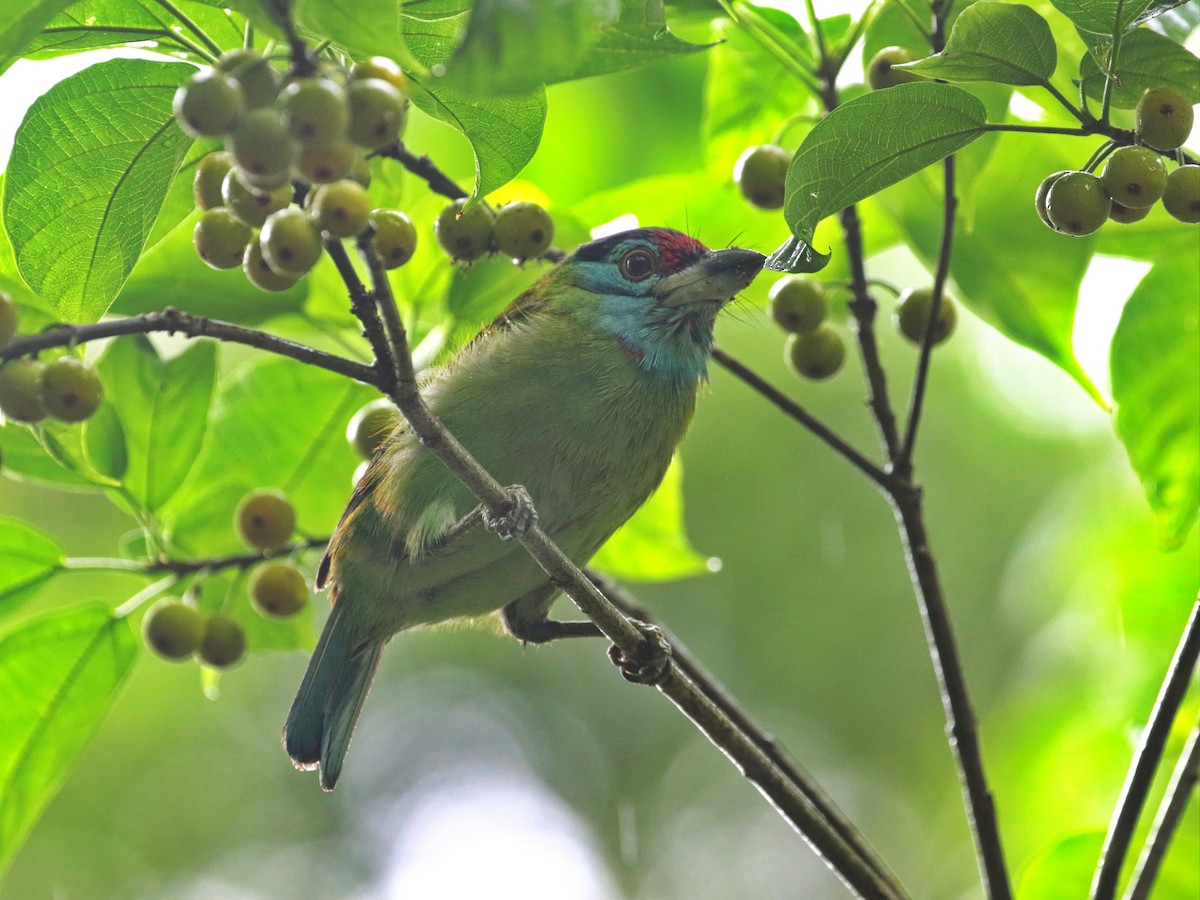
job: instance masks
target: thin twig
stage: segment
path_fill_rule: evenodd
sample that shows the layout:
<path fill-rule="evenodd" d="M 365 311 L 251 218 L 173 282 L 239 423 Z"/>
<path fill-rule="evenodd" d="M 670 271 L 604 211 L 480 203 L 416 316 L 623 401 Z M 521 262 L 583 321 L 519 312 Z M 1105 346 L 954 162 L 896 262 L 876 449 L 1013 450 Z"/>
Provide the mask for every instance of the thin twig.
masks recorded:
<path fill-rule="evenodd" d="M 323 548 L 329 543 L 329 536 L 310 538 L 273 550 L 191 559 L 175 559 L 166 557 L 146 560 L 134 560 L 122 558 L 68 558 L 63 561 L 63 569 L 78 571 L 120 571 L 134 574 L 157 575 L 167 573 L 177 578 L 200 572 L 214 572 L 230 568 L 243 570 L 266 560 L 290 556 L 303 551 Z"/>
<path fill-rule="evenodd" d="M 1108 124 L 1110 119 L 1113 87 L 1116 80 L 1116 67 L 1119 55 L 1121 41 L 1124 29 L 1121 22 L 1124 4 L 1124 0 L 1117 0 L 1112 33 L 1113 37 L 1106 64 L 1105 81 L 1102 93 L 1102 106 L 1100 119 L 1102 123 Z"/>
<path fill-rule="evenodd" d="M 428 155 L 419 156 L 409 151 L 401 141 L 397 141 L 375 151 L 375 155 L 398 161 L 410 172 L 425 180 L 431 190 L 452 200 L 467 198 L 469 194 L 438 168 Z"/>
<path fill-rule="evenodd" d="M 156 333 L 181 334 L 191 338 L 204 337 L 250 346 L 333 372 L 373 386 L 379 386 L 379 378 L 372 367 L 264 332 L 166 307 L 160 312 L 153 312 L 85 325 L 63 325 L 35 334 L 18 337 L 0 349 L 0 361 L 34 353 L 53 347 L 74 345 L 105 338 L 136 334 Z"/>
<path fill-rule="evenodd" d="M 1138 820 L 1158 768 L 1173 723 L 1186 694 L 1200 654 L 1200 599 L 1193 607 L 1164 680 L 1123 785 L 1101 852 L 1090 895 L 1093 900 L 1110 900 L 1116 894 L 1120 873 Z"/>
<path fill-rule="evenodd" d="M 1147 900 L 1169 845 L 1181 820 L 1200 777 L 1200 722 L 1191 731 L 1175 768 L 1152 826 L 1147 841 L 1132 878 L 1124 900 Z"/>

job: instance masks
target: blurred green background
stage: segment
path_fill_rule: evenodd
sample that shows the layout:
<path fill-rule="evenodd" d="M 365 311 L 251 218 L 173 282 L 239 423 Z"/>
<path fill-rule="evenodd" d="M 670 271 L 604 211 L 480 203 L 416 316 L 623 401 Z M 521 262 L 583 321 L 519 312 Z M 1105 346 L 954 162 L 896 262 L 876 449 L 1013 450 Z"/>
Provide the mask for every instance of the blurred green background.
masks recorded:
<path fill-rule="evenodd" d="M 661 696 L 622 682 L 597 642 L 524 649 L 492 628 L 470 626 L 406 633 L 390 645 L 336 794 L 321 794 L 313 777 L 294 773 L 278 742 L 279 730 L 306 661 L 303 653 L 259 655 L 221 679 L 218 700 L 205 699 L 196 667 L 146 657 L 0 886 L 3 897 L 273 897 L 772 898 L 845 896 L 843 888 L 749 784 Z M 1081 858 L 1089 873 L 1137 738 L 1200 583 L 1200 546 L 1194 529 L 1182 550 L 1161 554 L 1141 492 L 1105 415 L 1062 372 L 965 314 L 956 338 L 937 351 L 917 463 L 926 490 L 929 528 L 965 660 L 1008 853 L 1024 897 L 1083 897 L 1087 881 L 1068 881 Z M 682 451 L 688 531 L 696 548 L 723 561 L 717 573 L 673 583 L 631 587 L 846 809 L 916 897 L 976 897 L 977 876 L 937 693 L 891 512 L 873 487 L 838 457 L 718 368 Z M 728 161 L 701 154 L 701 88 L 708 61 L 701 54 L 617 76 L 554 87 L 542 150 L 521 177 L 588 228 L 623 204 L 644 223 L 685 227 L 711 244 L 772 249 L 787 232 L 781 218 L 742 204 L 728 178 Z M 765 318 L 766 276 L 722 318 L 717 340 L 866 449 L 876 447 L 855 365 L 827 385 L 798 384 L 782 364 L 782 336 Z M 73 556 L 110 556 L 130 523 L 99 496 L 56 494 L 2 479 L 0 514 L 23 518 L 59 537 Z M 1200 894 L 1200 814 L 1194 797 L 1156 896 L 1186 898 Z M 76 574 L 54 580 L 26 611 L 92 598 L 119 603 L 143 583 L 123 576 Z M 465 143 L 442 126 L 418 120 L 408 138 L 466 182 L 472 165 Z M 885 308 L 879 330 L 893 398 L 905 398 L 916 356 L 890 329 Z M 874 275 L 902 285 L 929 280 L 907 253 L 891 250 L 872 262 Z M 1199 707 L 1195 688 L 1169 750 L 1176 754 Z M 609 195 L 632 179 L 672 173 L 688 176 Z"/>

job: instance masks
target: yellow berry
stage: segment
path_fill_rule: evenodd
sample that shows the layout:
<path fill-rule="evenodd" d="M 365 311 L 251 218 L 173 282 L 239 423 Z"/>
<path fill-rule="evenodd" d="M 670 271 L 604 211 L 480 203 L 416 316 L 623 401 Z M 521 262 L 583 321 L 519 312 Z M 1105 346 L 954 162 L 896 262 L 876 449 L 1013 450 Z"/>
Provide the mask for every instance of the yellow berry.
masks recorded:
<path fill-rule="evenodd" d="M 238 532 L 243 542 L 256 549 L 269 551 L 280 549 L 289 542 L 295 530 L 295 511 L 287 497 L 278 491 L 264 489 L 253 492 L 245 497 L 239 505 L 235 519 Z"/>
<path fill-rule="evenodd" d="M 262 614 L 275 617 L 289 617 L 303 609 L 308 602 L 310 596 L 308 586 L 302 573 L 289 562 L 269 562 L 258 567 L 251 580 L 250 591 L 253 604 Z"/>

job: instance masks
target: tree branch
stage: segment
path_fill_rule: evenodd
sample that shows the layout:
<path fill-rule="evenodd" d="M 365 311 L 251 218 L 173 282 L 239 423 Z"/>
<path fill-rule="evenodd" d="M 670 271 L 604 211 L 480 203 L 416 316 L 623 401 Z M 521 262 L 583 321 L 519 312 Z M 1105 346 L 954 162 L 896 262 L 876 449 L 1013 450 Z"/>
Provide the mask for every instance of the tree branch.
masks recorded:
<path fill-rule="evenodd" d="M 34 353 L 52 347 L 71 346 L 104 338 L 135 334 L 156 333 L 181 334 L 191 338 L 206 337 L 250 346 L 339 374 L 372 386 L 379 386 L 379 377 L 373 367 L 284 339 L 266 332 L 192 314 L 169 307 L 160 311 L 85 325 L 61 325 L 36 334 L 17 337 L 0 350 L 0 361 Z"/>
<path fill-rule="evenodd" d="M 1121 871 L 1137 822 L 1158 768 L 1173 723 L 1186 694 L 1200 654 L 1200 599 L 1193 607 L 1164 680 L 1121 791 L 1102 849 L 1090 894 L 1092 900 L 1108 900 L 1115 896 Z"/>
<path fill-rule="evenodd" d="M 175 559 L 167 557 L 147 560 L 133 560 L 121 558 L 67 558 L 63 563 L 63 569 L 77 571 L 119 571 L 137 574 L 155 575 L 166 574 L 180 577 L 205 571 L 217 571 L 229 568 L 245 569 L 266 560 L 290 556 L 300 552 L 322 548 L 328 544 L 329 536 L 323 536 L 306 539 L 278 549 L 240 554 L 189 559 Z"/>

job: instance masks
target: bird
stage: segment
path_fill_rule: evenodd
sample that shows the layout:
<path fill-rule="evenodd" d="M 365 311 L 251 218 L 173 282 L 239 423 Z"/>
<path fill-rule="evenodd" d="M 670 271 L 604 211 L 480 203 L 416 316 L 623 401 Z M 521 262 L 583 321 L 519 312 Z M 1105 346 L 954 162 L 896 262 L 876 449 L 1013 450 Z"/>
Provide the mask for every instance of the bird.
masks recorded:
<path fill-rule="evenodd" d="M 585 242 L 514 300 L 497 319 L 422 382 L 422 394 L 431 411 L 500 483 L 524 486 L 542 527 L 574 563 L 582 566 L 647 499 L 660 482 L 692 419 L 700 386 L 706 381 L 716 315 L 759 274 L 766 258 L 756 251 L 734 247 L 712 250 L 679 230 L 643 227 Z M 358 482 L 318 568 L 317 587 L 329 587 L 331 609 L 282 731 L 284 747 L 297 769 L 318 768 L 321 788 L 333 790 L 385 644 L 397 633 L 414 627 L 497 612 L 510 635 L 527 642 L 600 634 L 591 622 L 556 622 L 547 616 L 558 589 L 516 541 L 502 541 L 482 524 L 468 525 L 477 500 L 402 422 L 376 451 Z"/>

